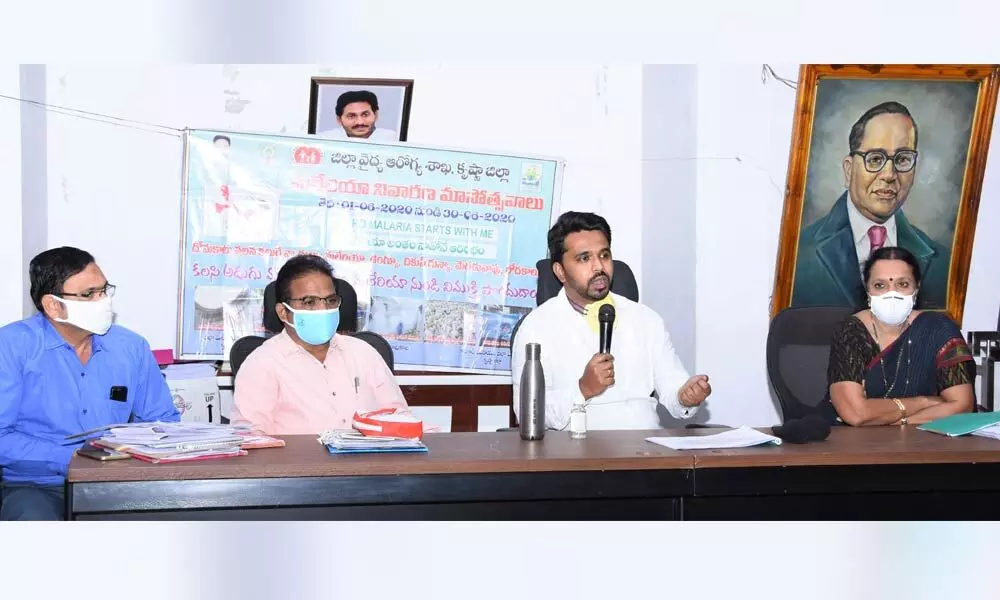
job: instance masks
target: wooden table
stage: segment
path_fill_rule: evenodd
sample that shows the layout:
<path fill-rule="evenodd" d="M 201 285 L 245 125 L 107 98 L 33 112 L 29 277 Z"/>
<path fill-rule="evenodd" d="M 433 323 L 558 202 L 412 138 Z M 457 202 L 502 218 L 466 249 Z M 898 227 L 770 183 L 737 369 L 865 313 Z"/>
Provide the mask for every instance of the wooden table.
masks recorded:
<path fill-rule="evenodd" d="M 714 430 L 591 432 L 586 440 L 571 440 L 566 432 L 549 432 L 542 442 L 522 442 L 516 432 L 427 434 L 428 454 L 330 456 L 313 436 L 288 436 L 286 448 L 254 450 L 247 457 L 165 465 L 128 461 L 103 463 L 75 456 L 70 466 L 67 495 L 68 513 L 74 519 L 295 520 L 324 519 L 455 519 L 478 520 L 517 519 L 882 519 L 1000 519 L 1000 441 L 970 437 L 953 439 L 908 428 L 837 428 L 826 442 L 718 451 L 674 451 L 643 441 L 649 435 L 704 435 Z"/>
<path fill-rule="evenodd" d="M 745 520 L 803 519 L 872 520 L 931 520 L 1000 518 L 1000 441 L 971 436 L 951 438 L 906 427 L 838 427 L 834 428 L 828 441 L 802 445 L 785 444 L 777 448 L 756 447 L 747 449 L 705 451 L 695 454 L 695 495 L 685 500 L 683 518 L 690 520 L 740 519 Z"/>

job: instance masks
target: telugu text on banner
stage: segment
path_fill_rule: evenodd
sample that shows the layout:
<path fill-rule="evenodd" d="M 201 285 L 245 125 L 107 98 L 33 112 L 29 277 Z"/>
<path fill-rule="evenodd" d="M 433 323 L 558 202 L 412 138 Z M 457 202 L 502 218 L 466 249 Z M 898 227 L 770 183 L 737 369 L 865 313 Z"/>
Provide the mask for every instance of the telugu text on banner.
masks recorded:
<path fill-rule="evenodd" d="M 358 329 L 377 332 L 390 341 L 398 367 L 479 372 L 509 372 L 512 328 L 535 304 L 537 274 L 534 263 L 546 255 L 546 235 L 558 195 L 561 162 L 553 159 L 530 158 L 403 145 L 191 129 L 186 133 L 179 339 L 180 358 L 226 359 L 232 343 L 244 335 L 262 335 L 263 290 L 290 256 L 310 252 L 328 259 L 337 277 L 353 285 L 358 297 Z"/>

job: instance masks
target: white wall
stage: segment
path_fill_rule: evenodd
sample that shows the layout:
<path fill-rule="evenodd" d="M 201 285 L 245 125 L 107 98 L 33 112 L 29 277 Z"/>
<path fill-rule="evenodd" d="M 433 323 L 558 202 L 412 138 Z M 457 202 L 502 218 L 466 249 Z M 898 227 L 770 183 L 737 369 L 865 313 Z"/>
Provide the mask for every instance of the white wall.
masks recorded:
<path fill-rule="evenodd" d="M 3 211 L 3 216 L 0 220 L 0 281 L 4 282 L 0 298 L 0 324 L 22 318 L 23 299 L 27 292 L 23 285 L 23 274 L 21 247 L 21 184 L 20 115 L 21 107 L 19 103 L 0 98 L 0 168 L 0 207 Z M 18 97 L 20 93 L 19 68 L 17 64 L 0 65 L 0 95 Z"/>
<path fill-rule="evenodd" d="M 37 104 L 21 103 L 20 135 L 21 173 L 20 183 L 21 199 L 20 207 L 22 286 L 24 291 L 23 316 L 33 315 L 36 310 L 29 296 L 30 287 L 28 265 L 33 257 L 48 248 L 48 213 L 47 192 L 48 138 L 47 134 L 48 112 Z M 46 103 L 46 65 L 20 65 L 20 98 L 37 103 Z"/>
<path fill-rule="evenodd" d="M 1000 182 L 1000 118 L 995 118 L 991 138 L 991 147 L 984 178 L 972 255 L 963 324 L 963 328 L 968 331 L 992 331 L 997 329 L 1000 310 L 1000 278 L 998 274 L 1000 262 Z"/>
<path fill-rule="evenodd" d="M 561 157 L 566 160 L 561 209 L 593 210 L 606 214 L 616 232 L 615 251 L 642 275 L 641 228 L 635 216 L 641 214 L 641 65 L 611 66 L 494 65 L 488 70 L 458 65 L 349 65 L 333 69 L 311 65 L 200 65 L 159 67 L 89 67 L 50 65 L 47 71 L 48 103 L 174 127 L 226 128 L 305 134 L 308 115 L 309 80 L 312 75 L 409 78 L 416 79 L 409 131 L 410 142 Z M 176 317 L 181 147 L 178 138 L 131 125 L 119 126 L 50 113 L 48 127 L 48 244 L 77 244 L 94 252 L 110 280 L 120 286 L 116 303 L 120 323 L 144 334 L 155 348 L 174 346 Z"/>
<path fill-rule="evenodd" d="M 773 82 L 762 86 L 759 65 L 699 66 L 697 80 L 697 177 L 696 308 L 697 371 L 709 374 L 713 385 L 711 413 L 712 423 L 768 426 L 780 420 L 768 389 L 764 353 L 769 317 L 769 299 L 771 294 L 794 104 L 794 91 Z M 779 72 L 794 73 L 798 65 L 773 65 Z"/>
<path fill-rule="evenodd" d="M 693 65 L 645 65 L 643 71 L 643 99 L 642 128 L 643 134 L 642 203 L 643 284 L 639 298 L 663 317 L 676 351 L 687 368 L 695 367 L 695 278 L 697 179 L 697 67 Z M 616 249 L 620 238 L 615 238 Z"/>

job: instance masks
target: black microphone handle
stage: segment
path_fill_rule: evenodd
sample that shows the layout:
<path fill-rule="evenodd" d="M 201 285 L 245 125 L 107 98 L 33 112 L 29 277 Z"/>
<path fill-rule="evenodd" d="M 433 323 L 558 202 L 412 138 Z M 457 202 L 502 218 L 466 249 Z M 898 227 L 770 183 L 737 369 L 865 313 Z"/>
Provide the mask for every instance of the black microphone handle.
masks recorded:
<path fill-rule="evenodd" d="M 806 443 L 810 441 L 807 429 L 804 423 L 799 419 L 790 419 L 783 425 L 772 427 L 772 431 L 773 435 L 789 443 L 800 444 Z"/>
<path fill-rule="evenodd" d="M 828 438 L 831 432 L 831 428 L 827 420 L 817 415 L 808 415 L 802 419 L 803 426 L 810 441 L 822 441 Z"/>
<path fill-rule="evenodd" d="M 599 325 L 600 333 L 599 352 L 603 354 L 610 353 L 612 333 L 612 323 L 602 322 Z"/>

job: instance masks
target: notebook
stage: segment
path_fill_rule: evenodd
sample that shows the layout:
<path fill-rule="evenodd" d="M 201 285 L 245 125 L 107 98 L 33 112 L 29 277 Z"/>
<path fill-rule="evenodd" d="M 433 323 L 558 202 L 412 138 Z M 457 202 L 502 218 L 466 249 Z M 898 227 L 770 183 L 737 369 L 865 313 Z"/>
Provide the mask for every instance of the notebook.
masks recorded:
<path fill-rule="evenodd" d="M 917 429 L 954 437 L 970 434 L 981 429 L 1000 423 L 1000 412 L 981 412 L 977 413 L 965 413 L 948 416 L 917 427 Z"/>

